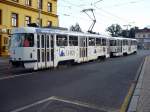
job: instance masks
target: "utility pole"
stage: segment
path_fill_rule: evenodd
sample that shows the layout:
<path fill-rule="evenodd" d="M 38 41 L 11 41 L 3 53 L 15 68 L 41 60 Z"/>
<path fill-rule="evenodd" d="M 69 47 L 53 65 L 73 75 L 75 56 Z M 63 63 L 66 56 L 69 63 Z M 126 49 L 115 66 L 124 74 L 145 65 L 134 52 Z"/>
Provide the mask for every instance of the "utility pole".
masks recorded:
<path fill-rule="evenodd" d="M 41 26 L 41 7 L 42 9 L 41 4 L 41 0 L 37 0 L 38 2 L 38 24 L 40 28 Z"/>

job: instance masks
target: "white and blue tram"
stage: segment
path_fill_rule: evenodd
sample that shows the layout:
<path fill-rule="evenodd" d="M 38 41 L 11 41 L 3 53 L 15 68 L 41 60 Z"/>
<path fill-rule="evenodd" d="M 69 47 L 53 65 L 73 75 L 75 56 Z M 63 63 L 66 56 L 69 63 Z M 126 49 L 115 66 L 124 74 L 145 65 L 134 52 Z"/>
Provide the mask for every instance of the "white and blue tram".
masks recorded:
<path fill-rule="evenodd" d="M 45 28 L 24 27 L 20 28 L 14 28 L 12 31 L 11 43 L 10 52 L 10 62 L 15 66 L 22 66 L 28 69 L 32 69 L 36 70 L 45 68 L 56 67 L 60 64 L 69 63 L 80 63 L 98 59 L 101 58 L 107 58 L 110 56 L 109 37 L 102 35 L 93 34 L 77 32 L 72 32 L 64 30 Z"/>
<path fill-rule="evenodd" d="M 134 53 L 138 52 L 137 51 L 137 41 L 138 40 L 129 38 L 117 37 L 110 37 L 110 56 L 117 56 L 128 55 Z"/>

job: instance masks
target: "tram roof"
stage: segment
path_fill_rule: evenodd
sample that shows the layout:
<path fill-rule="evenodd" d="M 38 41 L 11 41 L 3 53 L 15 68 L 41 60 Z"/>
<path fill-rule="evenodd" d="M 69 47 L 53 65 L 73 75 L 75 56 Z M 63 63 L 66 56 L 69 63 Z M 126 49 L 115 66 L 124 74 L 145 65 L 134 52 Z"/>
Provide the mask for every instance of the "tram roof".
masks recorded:
<path fill-rule="evenodd" d="M 21 27 L 19 28 L 13 28 L 11 33 L 13 34 L 16 33 L 45 33 L 58 34 L 67 35 L 82 36 L 95 37 L 108 38 L 114 40 L 114 39 L 125 40 L 137 40 L 132 38 L 117 37 L 112 37 L 107 35 L 97 34 L 86 33 L 88 32 L 84 33 L 86 32 L 77 32 L 65 30 L 55 29 L 48 28 L 44 28 L 30 27 Z"/>
<path fill-rule="evenodd" d="M 11 31 L 12 34 L 17 33 L 50 33 L 55 34 L 70 35 L 81 36 L 85 36 L 96 37 L 109 38 L 110 36 L 99 34 L 94 34 L 81 32 L 77 32 L 65 30 L 56 29 L 46 28 L 42 28 L 28 27 L 19 27 L 21 28 L 16 28 L 12 29 L 12 33 Z"/>
<path fill-rule="evenodd" d="M 137 39 L 131 38 L 119 37 L 110 37 L 110 40 L 136 40 L 137 42 Z"/>

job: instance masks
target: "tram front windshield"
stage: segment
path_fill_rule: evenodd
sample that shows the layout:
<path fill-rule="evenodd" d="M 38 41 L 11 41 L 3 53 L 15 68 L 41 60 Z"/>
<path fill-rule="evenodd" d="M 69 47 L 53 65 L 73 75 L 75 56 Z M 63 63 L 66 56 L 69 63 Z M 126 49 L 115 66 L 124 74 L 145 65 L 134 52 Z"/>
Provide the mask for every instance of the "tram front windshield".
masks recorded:
<path fill-rule="evenodd" d="M 11 47 L 33 47 L 34 45 L 34 34 L 30 33 L 15 33 L 17 34 L 13 34 L 11 38 Z"/>

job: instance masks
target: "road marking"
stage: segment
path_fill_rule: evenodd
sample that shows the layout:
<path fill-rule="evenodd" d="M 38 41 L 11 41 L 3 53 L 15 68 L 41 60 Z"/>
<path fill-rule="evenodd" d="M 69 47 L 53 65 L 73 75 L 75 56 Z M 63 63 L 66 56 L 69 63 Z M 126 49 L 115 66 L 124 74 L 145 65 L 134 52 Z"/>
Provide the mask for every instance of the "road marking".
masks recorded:
<path fill-rule="evenodd" d="M 106 111 L 106 109 L 102 108 L 99 108 L 99 107 L 92 104 L 85 103 L 80 101 L 74 101 L 76 100 L 73 101 L 62 98 L 58 97 L 54 97 L 54 100 L 66 103 L 75 105 L 88 108 L 93 109 L 94 109 L 102 111 L 102 110 L 105 111 Z M 108 111 L 109 110 L 107 110 L 107 111 Z"/>
<path fill-rule="evenodd" d="M 92 104 L 85 103 L 80 101 L 67 100 L 67 99 L 54 96 L 47 98 L 36 102 L 22 107 L 14 110 L 10 112 L 19 112 L 24 111 L 30 108 L 43 103 L 50 101 L 58 101 L 66 103 L 75 105 L 87 108 L 94 109 L 100 111 L 115 112 L 120 112 L 118 110 L 107 108 L 101 108 Z"/>
<path fill-rule="evenodd" d="M 136 85 L 132 84 L 128 92 L 127 96 L 126 96 L 124 101 L 121 107 L 120 112 L 126 112 L 127 109 L 131 98 L 134 90 L 134 86 Z"/>
<path fill-rule="evenodd" d="M 52 100 L 53 100 L 54 97 L 52 97 L 54 96 L 50 97 L 46 99 L 38 101 L 32 104 L 27 105 L 20 108 L 16 109 L 10 112 L 20 112 L 24 110 L 28 109 L 39 104 Z"/>
<path fill-rule="evenodd" d="M 33 74 L 33 72 L 29 73 L 22 74 L 16 75 L 15 75 L 3 77 L 0 78 L 0 80 L 3 80 L 10 79 L 18 77 L 25 76 Z"/>

